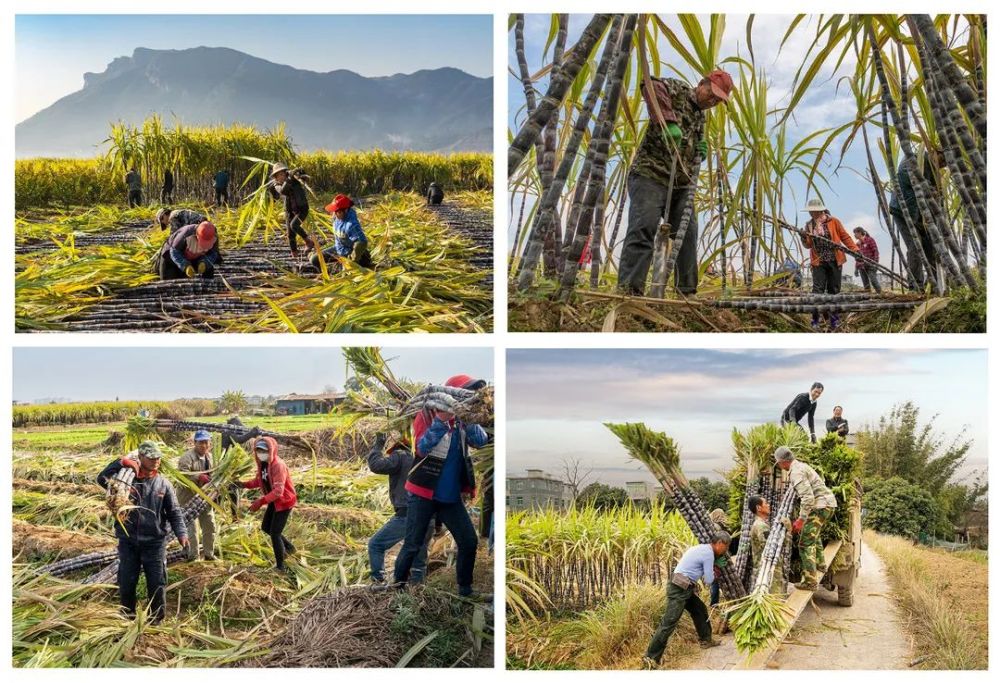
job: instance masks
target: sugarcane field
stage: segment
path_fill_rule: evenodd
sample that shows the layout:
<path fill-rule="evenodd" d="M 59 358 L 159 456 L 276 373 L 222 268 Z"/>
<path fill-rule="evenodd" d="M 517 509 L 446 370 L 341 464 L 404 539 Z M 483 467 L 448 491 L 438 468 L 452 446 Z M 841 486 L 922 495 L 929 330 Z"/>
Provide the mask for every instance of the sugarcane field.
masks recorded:
<path fill-rule="evenodd" d="M 986 14 L 511 14 L 508 18 L 508 185 L 507 189 L 508 329 L 513 332 L 626 332 L 981 333 L 986 331 Z"/>
<path fill-rule="evenodd" d="M 913 350 L 904 354 L 888 350 L 514 349 L 507 353 L 506 540 L 506 659 L 509 670 L 986 670 L 988 666 L 988 537 L 985 351 Z M 869 392 L 861 379 L 877 367 L 882 391 Z"/>
<path fill-rule="evenodd" d="M 274 668 L 493 667 L 494 626 L 493 469 L 494 395 L 490 349 L 286 348 L 170 349 L 160 348 L 75 347 L 15 349 L 12 463 L 12 665 L 16 668 L 195 667 Z M 185 372 L 151 379 L 141 370 L 159 362 L 184 366 Z M 286 361 L 292 353 L 297 366 L 282 373 L 250 372 L 248 366 Z"/>
<path fill-rule="evenodd" d="M 448 17 L 401 17 L 393 19 L 411 35 L 414 67 L 381 76 L 389 36 L 354 37 L 365 47 L 340 45 L 312 55 L 275 49 L 272 26 L 285 19 L 263 16 L 238 18 L 239 28 L 223 17 L 123 15 L 87 21 L 106 30 L 125 24 L 136 37 L 113 41 L 126 55 L 98 46 L 103 71 L 92 74 L 71 59 L 50 60 L 45 75 L 21 74 L 26 88 L 18 103 L 14 176 L 14 324 L 17 332 L 381 333 L 385 332 L 474 333 L 493 331 L 493 230 L 492 79 L 462 70 L 493 61 L 488 20 L 463 18 L 471 35 L 486 37 L 473 50 L 431 46 L 425 36 Z M 232 44 L 153 49 L 161 33 L 195 20 L 202 34 L 224 29 Z M 19 51 L 69 50 L 52 41 L 61 19 L 19 17 Z M 372 17 L 307 16 L 311 32 L 371 23 Z M 41 69 L 23 57 L 23 70 Z"/>

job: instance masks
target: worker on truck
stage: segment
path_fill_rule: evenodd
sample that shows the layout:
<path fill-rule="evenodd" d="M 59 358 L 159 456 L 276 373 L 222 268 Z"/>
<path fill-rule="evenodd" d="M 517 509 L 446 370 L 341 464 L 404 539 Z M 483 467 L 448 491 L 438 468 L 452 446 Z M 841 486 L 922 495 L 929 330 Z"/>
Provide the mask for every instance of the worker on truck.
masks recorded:
<path fill-rule="evenodd" d="M 800 421 L 803 417 L 808 416 L 808 430 L 812 442 L 816 443 L 815 426 L 814 419 L 817 401 L 824 391 L 824 385 L 819 382 L 813 382 L 809 392 L 796 395 L 782 413 L 780 419 L 781 426 L 794 423 L 801 427 Z"/>
<path fill-rule="evenodd" d="M 760 565 L 764 548 L 771 530 L 770 519 L 770 506 L 767 500 L 758 496 L 752 496 L 748 502 L 748 506 L 754 518 L 750 531 L 750 542 L 752 566 L 751 576 L 756 576 Z M 770 592 L 774 594 L 782 594 L 786 592 L 787 580 L 784 570 L 784 563 L 779 562 L 775 568 L 772 575 Z M 782 532 L 790 534 L 790 530 L 782 530 Z M 786 524 L 788 520 L 783 520 Z"/>
<path fill-rule="evenodd" d="M 189 209 L 178 209 L 162 208 L 157 211 L 155 219 L 154 227 L 158 227 L 162 230 L 169 229 L 170 235 L 188 225 L 198 225 L 208 220 L 206 216 L 196 211 Z"/>
<path fill-rule="evenodd" d="M 649 126 L 636 154 L 628 178 L 629 211 L 627 231 L 622 249 L 617 287 L 626 294 L 643 295 L 652 258 L 654 240 L 662 218 L 668 221 L 674 233 L 678 230 L 688 198 L 688 188 L 698 179 L 689 177 L 694 164 L 707 153 L 707 144 L 703 138 L 706 110 L 728 100 L 733 86 L 732 78 L 725 71 L 715 70 L 706 75 L 694 89 L 679 79 L 650 79 L 643 82 L 641 90 L 649 112 Z M 697 243 L 698 239 L 697 216 L 693 212 L 676 260 L 675 279 L 677 289 L 684 294 L 695 294 L 698 281 Z"/>
<path fill-rule="evenodd" d="M 844 438 L 849 434 L 849 425 L 847 420 L 843 418 L 843 407 L 838 405 L 834 407 L 832 417 L 826 420 L 826 429 L 827 433 L 836 433 L 839 437 Z"/>
<path fill-rule="evenodd" d="M 187 532 L 182 511 L 170 482 L 157 471 L 163 455 L 155 441 L 142 441 L 137 450 L 108 465 L 97 477 L 98 485 L 106 489 L 111 479 L 123 468 L 130 468 L 136 473 L 130 488 L 129 499 L 134 508 L 128 511 L 123 524 L 115 520 L 115 533 L 118 540 L 118 572 L 117 579 L 120 603 L 125 613 L 134 620 L 136 613 L 136 591 L 140 572 L 146 575 L 147 593 L 150 597 L 150 609 L 153 625 L 161 622 L 165 616 L 166 568 L 166 540 L 168 529 L 173 531 L 182 547 L 188 548 Z"/>
<path fill-rule="evenodd" d="M 211 480 L 210 473 L 213 468 L 211 453 L 211 436 L 208 431 L 202 429 L 195 432 L 193 436 L 193 448 L 188 450 L 179 458 L 177 466 L 180 475 L 187 478 L 199 487 L 205 487 Z M 216 529 L 214 512 L 211 505 L 207 505 L 197 519 L 192 521 L 189 532 L 188 558 L 193 561 L 199 558 L 199 530 L 201 535 L 200 556 L 207 561 L 214 561 L 215 539 Z M 198 495 L 189 488 L 182 486 L 178 493 L 178 501 L 183 508 Z"/>
<path fill-rule="evenodd" d="M 722 643 L 713 638 L 708 609 L 698 595 L 697 583 L 700 578 L 708 587 L 716 582 L 716 558 L 726 555 L 732 538 L 727 532 L 719 531 L 714 534 L 710 543 L 693 546 L 685 551 L 674 570 L 667 589 L 667 602 L 665 611 L 643 657 L 643 668 L 650 669 L 658 668 L 669 639 L 685 611 L 689 612 L 694 623 L 701 647 L 705 649 L 717 646 Z"/>
<path fill-rule="evenodd" d="M 837 507 L 836 497 L 813 468 L 797 459 L 789 448 L 782 446 L 776 449 L 773 456 L 777 465 L 789 473 L 789 481 L 799 499 L 799 517 L 792 525 L 792 531 L 799 534 L 799 552 L 802 569 L 802 581 L 794 585 L 801 590 L 816 591 L 820 581 L 828 569 L 824 561 L 821 533 L 824 526 L 832 517 Z"/>
<path fill-rule="evenodd" d="M 283 201 L 289 248 L 293 257 L 298 257 L 298 246 L 297 237 L 301 237 L 305 243 L 307 251 L 315 249 L 315 242 L 308 234 L 303 226 L 309 212 L 309 206 L 305 188 L 301 180 L 297 169 L 293 171 L 283 164 L 275 163 L 271 173 L 271 181 L 268 186 L 268 190 L 272 197 Z"/>
<path fill-rule="evenodd" d="M 412 468 L 414 459 L 408 443 L 404 438 L 396 439 L 387 446 L 387 434 L 379 432 L 366 459 L 371 473 L 388 475 L 390 499 L 394 509 L 394 515 L 369 539 L 368 546 L 371 580 L 376 587 L 385 585 L 384 568 L 386 552 L 405 538 L 406 532 L 409 495 L 405 488 L 407 475 Z M 420 583 L 425 576 L 429 541 L 433 535 L 434 525 L 428 524 L 425 541 L 415 557 L 410 572 L 409 583 Z"/>

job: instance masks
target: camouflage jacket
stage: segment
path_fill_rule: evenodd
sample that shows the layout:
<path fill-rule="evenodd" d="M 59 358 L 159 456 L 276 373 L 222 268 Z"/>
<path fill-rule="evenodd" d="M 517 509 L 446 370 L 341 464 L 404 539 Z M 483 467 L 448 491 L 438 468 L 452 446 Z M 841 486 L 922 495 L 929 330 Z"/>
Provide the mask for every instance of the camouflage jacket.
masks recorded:
<path fill-rule="evenodd" d="M 754 521 L 751 527 L 750 534 L 750 540 L 752 564 L 754 568 L 758 567 L 767 538 L 770 531 L 770 525 L 765 521 L 758 517 Z"/>
<path fill-rule="evenodd" d="M 689 172 L 697 154 L 697 144 L 703 139 L 705 119 L 705 114 L 694 102 L 692 88 L 682 81 L 670 78 L 659 80 L 665 86 L 670 97 L 673 112 L 664 112 L 666 120 L 675 120 L 684 135 L 678 146 L 680 152 L 675 173 L 675 187 L 687 187 L 690 183 Z M 664 139 L 664 132 L 652 120 L 654 113 L 650 112 L 650 123 L 632 163 L 631 172 L 666 185 L 670 185 L 671 155 L 673 151 L 673 141 L 667 136 L 669 143 Z"/>

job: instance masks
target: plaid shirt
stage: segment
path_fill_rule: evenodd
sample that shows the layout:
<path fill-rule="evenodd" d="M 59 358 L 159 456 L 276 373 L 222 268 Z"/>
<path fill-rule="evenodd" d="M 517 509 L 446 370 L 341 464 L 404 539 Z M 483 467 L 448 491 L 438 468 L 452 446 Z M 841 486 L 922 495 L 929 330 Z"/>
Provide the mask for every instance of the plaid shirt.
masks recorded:
<path fill-rule="evenodd" d="M 879 253 L 877 243 L 869 234 L 857 240 L 856 244 L 862 256 L 869 260 L 877 263 L 879 260 Z M 859 261 L 856 265 L 860 268 L 868 267 L 868 264 Z"/>

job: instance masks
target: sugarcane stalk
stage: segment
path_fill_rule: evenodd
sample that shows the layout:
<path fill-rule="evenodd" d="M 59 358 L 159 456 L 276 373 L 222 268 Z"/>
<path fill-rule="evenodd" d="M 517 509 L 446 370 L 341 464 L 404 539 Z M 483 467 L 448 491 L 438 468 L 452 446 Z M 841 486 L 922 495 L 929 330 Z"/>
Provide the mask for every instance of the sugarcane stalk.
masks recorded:
<path fill-rule="evenodd" d="M 665 263 L 662 281 L 665 286 L 673 272 L 676 261 L 682 246 L 693 215 L 695 191 L 700 173 L 702 158 L 700 154 L 696 154 L 689 171 L 690 182 L 687 188 L 680 223 L 674 236 L 670 252 Z M 667 211 L 671 209 L 668 204 Z"/>

